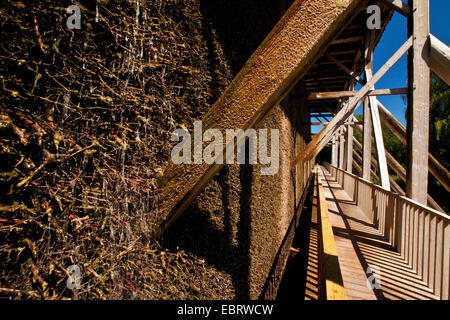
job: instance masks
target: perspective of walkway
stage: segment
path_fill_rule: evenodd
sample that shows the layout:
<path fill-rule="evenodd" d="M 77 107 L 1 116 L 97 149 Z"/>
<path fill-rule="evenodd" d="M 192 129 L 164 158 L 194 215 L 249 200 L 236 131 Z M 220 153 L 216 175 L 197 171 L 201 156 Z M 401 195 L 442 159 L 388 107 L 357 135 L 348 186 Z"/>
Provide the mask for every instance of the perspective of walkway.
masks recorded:
<path fill-rule="evenodd" d="M 416 247 L 419 242 L 427 250 L 422 250 L 422 259 L 418 258 L 412 245 L 405 252 L 411 251 L 414 262 L 408 264 L 408 258 L 399 253 L 392 245 L 389 234 L 393 235 L 393 232 L 387 234 L 381 230 L 392 230 L 394 226 L 386 221 L 390 219 L 387 214 L 384 218 L 385 222 L 380 224 L 381 219 L 376 219 L 378 223 L 373 221 L 357 204 L 354 195 L 349 195 L 338 182 L 335 169 L 334 174 L 330 174 L 325 168 L 321 167 L 318 171 L 319 177 L 318 182 L 322 185 L 335 242 L 346 298 L 353 299 L 440 299 L 437 289 L 440 285 L 440 271 L 432 268 L 438 268 L 442 261 L 432 264 L 443 248 L 438 244 L 434 247 L 425 241 L 423 237 L 408 230 L 411 237 Z M 305 299 L 313 299 L 317 297 L 314 292 L 314 271 L 317 271 L 317 260 L 310 258 Z M 317 228 L 311 230 L 310 255 L 314 255 L 314 251 L 317 247 Z M 424 229 L 423 224 L 420 230 L 427 240 L 431 240 L 430 235 L 425 229 L 431 230 L 429 222 Z M 373 196 L 369 193 L 365 195 L 368 201 Z M 409 221 L 415 230 L 415 224 L 411 218 Z M 418 272 L 416 265 L 420 266 Z M 416 224 L 420 224 L 416 219 Z M 448 282 L 448 278 L 443 280 Z"/>

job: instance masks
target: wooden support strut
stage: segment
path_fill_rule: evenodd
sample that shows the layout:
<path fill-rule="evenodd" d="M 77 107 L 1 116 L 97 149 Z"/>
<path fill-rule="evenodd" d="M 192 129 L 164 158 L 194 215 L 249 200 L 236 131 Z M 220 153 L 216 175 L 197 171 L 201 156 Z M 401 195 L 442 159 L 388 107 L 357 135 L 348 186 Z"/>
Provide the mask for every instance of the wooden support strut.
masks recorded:
<path fill-rule="evenodd" d="M 406 196 L 411 199 L 423 204 L 427 204 L 428 170 L 429 124 L 430 80 L 430 69 L 429 71 L 430 57 L 429 24 L 429 0 L 409 0 L 409 5 L 411 9 L 411 13 L 408 19 L 408 35 L 414 37 L 413 45 L 408 55 L 408 87 L 410 91 L 408 96 L 407 119 L 407 167 Z"/>
<path fill-rule="evenodd" d="M 327 300 L 346 300 L 346 295 L 336 247 L 333 230 L 329 218 L 329 214 L 326 200 L 322 185 L 319 181 L 318 172 L 318 165 L 316 168 L 316 174 L 317 206 L 319 229 L 320 234 L 319 245 L 319 275 L 322 286 L 319 288 L 320 292 L 320 298 Z"/>
<path fill-rule="evenodd" d="M 379 100 L 377 103 L 379 108 L 381 121 L 387 126 L 402 143 L 406 144 L 406 129 L 389 111 Z M 447 191 L 450 191 L 450 174 L 446 168 L 432 155 L 428 152 L 428 164 L 430 173 L 445 187 Z"/>
<path fill-rule="evenodd" d="M 375 144 L 377 152 L 380 177 L 381 181 L 381 186 L 387 190 L 390 190 L 389 175 L 386 160 L 384 144 L 382 133 L 381 124 L 379 116 L 378 108 L 375 97 L 371 96 L 368 99 L 368 106 L 370 110 L 370 116 L 373 129 L 373 134 L 375 138 Z M 366 60 L 365 71 L 366 79 L 370 81 L 373 75 L 373 52 L 374 32 L 372 31 L 367 33 L 368 43 L 366 46 Z M 371 152 L 366 155 L 366 151 L 372 151 L 365 148 L 364 151 L 364 158 L 372 158 Z M 372 139 L 364 132 L 364 145 L 367 145 L 368 139 Z M 364 131 L 369 128 L 365 118 L 364 127 Z M 366 117 L 368 112 L 367 112 L 365 104 L 365 111 L 364 116 Z"/>
<path fill-rule="evenodd" d="M 406 182 L 406 171 L 404 167 L 386 150 L 386 157 L 388 166 L 396 173 L 403 182 Z M 427 200 L 428 206 L 432 208 L 441 212 L 445 212 L 434 199 L 427 193 Z M 397 183 L 393 183 L 394 180 L 389 176 L 391 186 L 392 185 L 395 191 L 405 196 L 404 190 L 399 187 Z M 362 153 L 362 147 L 358 140 L 354 137 L 353 141 L 356 148 Z M 377 166 L 377 162 L 372 156 L 371 161 L 373 166 L 375 167 Z M 361 135 L 362 133 L 360 128 L 356 127 L 356 129 Z M 371 173 L 375 176 L 373 172 Z"/>
<path fill-rule="evenodd" d="M 307 95 L 307 99 L 310 100 L 335 99 L 351 97 L 355 97 L 358 91 L 335 91 L 333 92 L 313 92 Z M 367 95 L 370 96 L 375 96 L 396 95 L 400 95 L 409 93 L 407 88 L 395 88 L 393 89 L 384 89 L 370 90 Z"/>
<path fill-rule="evenodd" d="M 321 0 L 296 0 L 258 48 L 202 120 L 204 130 L 215 128 L 223 132 L 227 129 L 239 129 L 246 130 L 253 127 L 276 105 L 282 100 L 293 87 L 306 73 L 318 58 L 323 55 L 330 43 L 339 35 L 339 31 L 351 22 L 367 4 L 368 0 L 341 0 L 337 1 Z M 156 223 L 153 236 L 158 237 L 184 212 L 198 194 L 203 190 L 206 185 L 222 168 L 224 164 L 194 164 L 176 165 L 170 162 L 158 184 L 162 191 L 158 205 L 160 213 L 160 220 Z M 246 137 L 237 138 L 235 145 L 241 145 Z M 229 152 L 225 142 L 221 153 Z"/>
<path fill-rule="evenodd" d="M 450 86 L 450 48 L 435 37 L 430 34 L 430 45 L 431 49 L 430 54 L 430 68 L 444 81 Z"/>

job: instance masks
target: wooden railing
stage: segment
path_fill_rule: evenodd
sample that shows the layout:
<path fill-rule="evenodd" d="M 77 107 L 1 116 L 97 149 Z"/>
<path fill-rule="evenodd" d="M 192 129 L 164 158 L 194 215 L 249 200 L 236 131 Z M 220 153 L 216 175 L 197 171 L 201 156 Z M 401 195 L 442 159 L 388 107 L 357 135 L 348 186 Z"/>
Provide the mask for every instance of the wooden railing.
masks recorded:
<path fill-rule="evenodd" d="M 403 196 L 386 190 L 379 186 L 329 164 L 325 163 L 325 167 L 336 181 L 340 184 L 355 203 L 371 220 L 393 248 L 398 251 L 405 260 L 429 287 L 435 295 L 445 300 L 449 300 L 450 292 L 450 216 L 423 205 Z"/>
<path fill-rule="evenodd" d="M 324 300 L 346 300 L 346 296 L 336 248 L 333 231 L 329 219 L 328 210 L 322 184 L 319 182 L 318 167 L 316 167 L 315 172 L 313 210 L 317 210 L 317 221 L 319 238 L 318 245 L 318 260 L 319 299 Z"/>

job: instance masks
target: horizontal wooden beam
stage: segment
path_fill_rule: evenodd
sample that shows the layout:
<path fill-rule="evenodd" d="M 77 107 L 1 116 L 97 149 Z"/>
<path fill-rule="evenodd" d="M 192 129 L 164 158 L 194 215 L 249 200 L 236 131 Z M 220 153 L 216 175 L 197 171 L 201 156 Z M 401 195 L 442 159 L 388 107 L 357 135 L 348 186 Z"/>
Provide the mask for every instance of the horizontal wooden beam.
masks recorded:
<path fill-rule="evenodd" d="M 450 85 L 450 47 L 441 42 L 439 39 L 430 34 L 430 47 L 431 45 L 430 54 L 430 66 L 431 70 L 435 72 L 439 77 L 449 85 Z"/>
<path fill-rule="evenodd" d="M 239 129 L 246 130 L 253 127 L 264 118 L 266 114 L 286 96 L 295 85 L 306 73 L 319 57 L 323 55 L 329 45 L 339 34 L 342 29 L 367 5 L 368 1 L 352 0 L 331 1 L 327 0 L 296 0 L 289 8 L 281 19 L 252 55 L 238 74 L 202 119 L 203 131 L 213 128 L 219 130 L 224 134 L 226 129 Z M 224 164 L 175 164 L 170 162 L 164 171 L 164 175 L 158 182 L 161 192 L 158 204 L 160 220 L 156 222 L 153 236 L 158 237 L 185 211 L 199 193 L 203 191 L 208 182 L 221 170 Z M 227 146 L 225 141 L 218 156 L 231 152 L 231 143 Z M 232 143 L 239 146 L 246 141 L 243 134 Z M 194 145 L 194 150 L 202 150 L 202 146 Z"/>
<path fill-rule="evenodd" d="M 356 96 L 359 91 L 337 91 L 333 92 L 314 92 L 310 93 L 307 97 L 308 100 L 318 100 L 327 99 L 344 98 Z M 381 89 L 371 90 L 366 94 L 369 96 L 378 96 L 395 95 L 408 94 L 408 88 L 396 88 L 394 89 Z"/>
<path fill-rule="evenodd" d="M 344 44 L 347 43 L 358 42 L 363 40 L 363 37 L 361 36 L 356 36 L 352 37 L 344 38 L 333 40 L 330 45 Z"/>

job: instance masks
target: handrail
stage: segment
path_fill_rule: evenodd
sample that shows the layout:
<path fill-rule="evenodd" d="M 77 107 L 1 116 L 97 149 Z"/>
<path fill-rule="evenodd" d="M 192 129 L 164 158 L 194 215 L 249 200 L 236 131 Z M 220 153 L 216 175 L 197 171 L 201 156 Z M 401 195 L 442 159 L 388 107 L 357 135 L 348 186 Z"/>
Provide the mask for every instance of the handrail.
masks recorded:
<path fill-rule="evenodd" d="M 319 298 L 326 300 L 346 300 L 346 296 L 341 272 L 338 257 L 333 231 L 329 219 L 328 210 L 322 184 L 319 182 L 318 167 L 316 167 L 315 174 L 315 201 L 317 210 L 319 237 L 319 279 L 320 283 L 319 288 Z"/>
<path fill-rule="evenodd" d="M 362 178 L 330 164 L 329 165 L 334 168 L 338 171 L 340 171 L 365 184 L 370 186 L 382 192 L 384 192 L 390 194 L 394 197 L 400 198 L 416 206 L 421 208 L 421 209 L 429 211 L 429 212 L 437 215 L 446 220 L 450 221 L 450 216 L 437 210 L 430 207 L 424 205 L 414 200 L 402 195 L 392 191 L 389 191 L 383 188 L 382 187 Z M 324 162 L 327 164 L 329 163 Z M 329 172 L 328 168 L 327 169 Z"/>
<path fill-rule="evenodd" d="M 384 189 L 370 182 L 329 164 L 325 162 L 325 166 L 335 180 L 340 184 L 355 203 L 368 217 L 381 233 L 385 239 L 400 255 L 437 297 L 447 300 L 450 296 L 450 217 L 438 211 L 423 205 L 406 197 Z"/>

